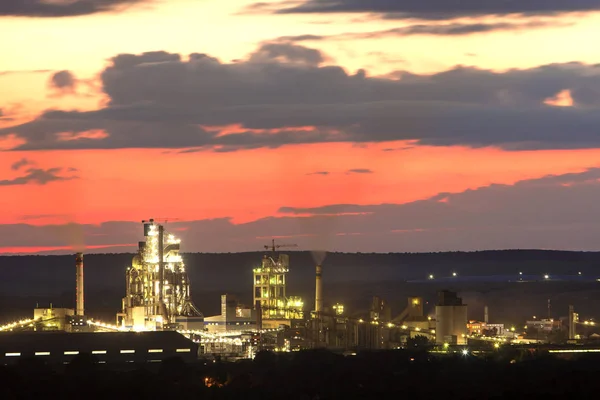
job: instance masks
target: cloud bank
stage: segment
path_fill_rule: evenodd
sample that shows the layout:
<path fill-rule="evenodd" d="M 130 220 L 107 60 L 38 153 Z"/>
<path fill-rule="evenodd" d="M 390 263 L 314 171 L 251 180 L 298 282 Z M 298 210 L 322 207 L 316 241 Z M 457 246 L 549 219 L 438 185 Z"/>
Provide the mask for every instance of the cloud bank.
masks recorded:
<path fill-rule="evenodd" d="M 508 15 L 512 14 L 531 15 L 543 15 L 578 12 L 600 11 L 600 0 L 525 0 L 511 1 L 489 0 L 392 0 L 306 0 L 290 6 L 291 2 L 287 1 L 279 3 L 256 3 L 250 6 L 250 10 L 274 10 L 279 14 L 312 13 L 374 13 L 383 14 L 390 18 L 415 18 L 429 20 L 437 20 L 464 17 L 475 17 L 491 15 Z"/>
<path fill-rule="evenodd" d="M 100 110 L 88 112 L 49 110 L 34 121 L 0 130 L 0 138 L 15 137 L 25 142 L 14 150 L 150 148 L 229 151 L 311 143 L 343 142 L 358 143 L 400 141 L 412 141 L 416 144 L 442 146 L 498 147 L 509 150 L 594 148 L 600 146 L 600 111 L 600 66 L 577 63 L 553 64 L 527 69 L 517 69 L 501 72 L 462 66 L 431 75 L 421 75 L 399 70 L 384 77 L 370 77 L 364 69 L 353 74 L 336 65 L 326 65 L 321 62 L 325 57 L 316 50 L 289 43 L 263 44 L 245 60 L 225 64 L 205 54 L 191 54 L 186 61 L 178 54 L 157 52 L 117 55 L 101 74 L 102 88 L 109 100 L 108 105 Z M 569 93 L 574 107 L 557 107 L 546 103 L 560 92 Z"/>
<path fill-rule="evenodd" d="M 600 233 L 600 214 L 597 205 L 600 200 L 600 167 L 581 172 L 521 181 L 514 185 L 492 185 L 459 193 L 442 193 L 427 199 L 404 204 L 385 204 L 375 205 L 337 204 L 314 208 L 281 207 L 278 217 L 266 218 L 243 224 L 234 224 L 227 218 L 186 222 L 169 222 L 166 228 L 182 238 L 184 252 L 231 252 L 261 249 L 267 237 L 291 237 L 303 249 L 314 249 L 319 243 L 315 238 L 326 241 L 328 251 L 400 252 L 531 248 L 546 248 L 572 250 L 600 250 L 597 238 Z M 72 225 L 35 226 L 27 224 L 0 225 L 0 236 L 4 238 L 3 247 L 50 246 L 68 246 L 68 233 L 74 229 Z M 89 246 L 106 246 L 138 242 L 141 234 L 140 222 L 115 222 L 79 226 Z M 118 251 L 130 251 L 134 248 L 122 248 Z"/>
<path fill-rule="evenodd" d="M 376 39 L 387 37 L 403 37 L 420 35 L 441 36 L 462 36 L 474 34 L 508 31 L 516 31 L 536 29 L 569 26 L 563 23 L 544 21 L 531 21 L 527 22 L 463 23 L 435 24 L 418 24 L 390 29 L 368 32 L 354 32 L 329 35 L 316 35 L 308 34 L 292 36 L 284 36 L 277 39 L 284 42 L 294 42 L 336 40 L 353 40 Z"/>
<path fill-rule="evenodd" d="M 67 17 L 87 15 L 111 11 L 120 11 L 129 6 L 149 1 L 147 0 L 74 0 L 70 1 L 62 0 L 2 0 L 0 3 L 0 16 L 35 17 Z"/>

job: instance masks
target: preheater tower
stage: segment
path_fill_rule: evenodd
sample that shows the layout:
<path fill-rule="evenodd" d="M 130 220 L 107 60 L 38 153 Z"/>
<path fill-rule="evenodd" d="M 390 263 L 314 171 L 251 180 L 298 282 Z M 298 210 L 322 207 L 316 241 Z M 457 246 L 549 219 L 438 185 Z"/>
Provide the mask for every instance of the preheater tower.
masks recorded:
<path fill-rule="evenodd" d="M 83 253 L 79 252 L 80 253 L 76 253 L 76 316 L 84 316 L 84 275 L 83 266 L 84 268 L 83 259 Z"/>

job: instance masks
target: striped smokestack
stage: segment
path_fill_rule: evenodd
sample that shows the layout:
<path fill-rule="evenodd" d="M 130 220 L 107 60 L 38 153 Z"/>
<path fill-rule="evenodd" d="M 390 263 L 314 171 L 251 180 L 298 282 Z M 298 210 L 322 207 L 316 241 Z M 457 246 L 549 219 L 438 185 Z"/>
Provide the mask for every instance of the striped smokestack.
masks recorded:
<path fill-rule="evenodd" d="M 84 268 L 83 259 L 83 253 L 76 253 L 76 315 L 80 316 L 84 316 L 84 277 L 83 266 Z"/>

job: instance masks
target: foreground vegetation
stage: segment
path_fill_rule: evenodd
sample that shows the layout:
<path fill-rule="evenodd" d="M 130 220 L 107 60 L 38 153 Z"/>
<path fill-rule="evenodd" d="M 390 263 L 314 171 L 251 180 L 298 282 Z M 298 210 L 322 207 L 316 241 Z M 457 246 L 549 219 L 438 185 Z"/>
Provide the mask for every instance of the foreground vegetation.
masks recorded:
<path fill-rule="evenodd" d="M 599 387 L 597 378 L 600 368 L 597 358 L 582 357 L 570 360 L 561 360 L 541 355 L 500 353 L 490 357 L 465 356 L 461 354 L 439 357 L 423 352 L 392 351 L 365 353 L 347 357 L 323 351 L 310 351 L 291 354 L 259 353 L 254 360 L 235 363 L 205 362 L 186 364 L 179 359 L 170 359 L 157 366 L 105 366 L 95 363 L 91 356 L 82 355 L 74 359 L 72 363 L 58 369 L 35 360 L 21 360 L 17 365 L 1 368 L 2 399 L 59 398 L 166 399 L 375 399 L 394 398 L 417 399 L 447 398 L 468 399 L 573 398 L 597 398 Z"/>

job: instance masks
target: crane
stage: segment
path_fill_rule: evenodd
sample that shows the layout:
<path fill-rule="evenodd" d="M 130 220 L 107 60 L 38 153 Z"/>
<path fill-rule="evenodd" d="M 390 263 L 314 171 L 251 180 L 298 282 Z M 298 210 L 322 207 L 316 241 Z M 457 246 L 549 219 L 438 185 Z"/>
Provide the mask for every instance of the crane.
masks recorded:
<path fill-rule="evenodd" d="M 272 241 L 271 245 L 264 245 L 264 248 L 267 250 L 271 249 L 272 252 L 276 252 L 277 250 L 278 249 L 284 247 L 298 247 L 298 245 L 296 244 L 275 244 L 275 239 L 272 239 Z"/>

